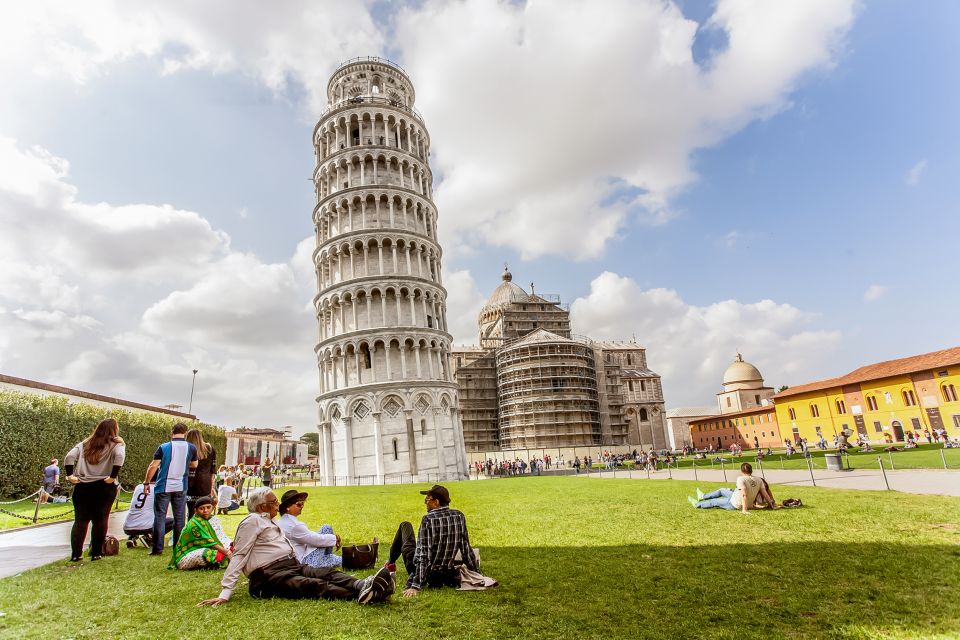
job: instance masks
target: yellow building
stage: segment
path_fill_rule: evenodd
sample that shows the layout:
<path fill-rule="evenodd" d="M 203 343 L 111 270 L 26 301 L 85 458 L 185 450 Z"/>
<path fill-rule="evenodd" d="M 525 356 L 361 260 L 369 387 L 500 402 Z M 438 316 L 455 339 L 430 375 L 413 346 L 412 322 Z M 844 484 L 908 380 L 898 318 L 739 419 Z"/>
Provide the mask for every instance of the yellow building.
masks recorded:
<path fill-rule="evenodd" d="M 806 437 L 810 443 L 816 442 L 821 434 L 829 440 L 841 430 L 855 438 L 858 433 L 873 441 L 904 441 L 906 432 L 917 432 L 922 438 L 926 429 L 933 433 L 943 428 L 951 439 L 960 437 L 960 346 L 940 351 L 868 365 L 842 376 L 791 387 L 774 396 L 777 419 L 782 435 L 797 442 Z"/>

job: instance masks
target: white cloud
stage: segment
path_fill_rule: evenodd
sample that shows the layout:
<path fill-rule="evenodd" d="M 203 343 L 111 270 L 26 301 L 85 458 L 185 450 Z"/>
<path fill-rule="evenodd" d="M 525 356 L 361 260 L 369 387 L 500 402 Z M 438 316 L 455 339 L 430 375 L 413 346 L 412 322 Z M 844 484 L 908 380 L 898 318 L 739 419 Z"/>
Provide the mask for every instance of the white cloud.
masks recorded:
<path fill-rule="evenodd" d="M 443 240 L 455 246 L 463 242 L 515 247 L 528 259 L 553 252 L 582 259 L 598 256 L 629 220 L 658 225 L 672 218 L 671 198 L 697 178 L 689 162 L 693 150 L 717 143 L 756 118 L 766 117 L 788 105 L 788 94 L 805 72 L 830 65 L 840 40 L 853 19 L 853 2 L 829 0 L 772 4 L 745 0 L 720 0 L 707 28 L 726 32 L 730 45 L 699 67 L 691 53 L 698 27 L 670 3 L 629 1 L 492 3 L 478 0 L 451 3 L 435 0 L 399 12 L 395 38 L 418 89 L 417 103 L 426 116 L 434 144 L 433 165 L 443 180 L 435 192 L 445 222 Z"/>
<path fill-rule="evenodd" d="M 863 296 L 864 301 L 871 302 L 877 301 L 886 295 L 888 288 L 887 286 L 877 284 L 873 284 L 868 287 L 864 293 Z"/>
<path fill-rule="evenodd" d="M 481 293 L 468 269 L 443 274 L 444 285 L 448 292 L 447 303 L 448 331 L 452 334 L 454 345 L 471 345 L 476 344 L 478 337 L 478 317 L 482 306 L 486 303 L 487 297 Z"/>
<path fill-rule="evenodd" d="M 188 0 L 165 2 L 162 7 L 134 4 L 116 0 L 93 0 L 81 3 L 38 2 L 5 4 L 0 14 L 0 39 L 12 55 L 0 59 L 0 76 L 62 78 L 82 84 L 110 72 L 115 65 L 140 57 L 159 59 L 166 74 L 195 69 L 217 73 L 237 71 L 251 75 L 276 92 L 284 92 L 292 79 L 306 88 L 312 108 L 319 109 L 325 104 L 324 90 L 333 65 L 352 56 L 367 55 L 383 49 L 383 36 L 375 25 L 365 2 L 330 0 L 321 4 L 302 1 L 268 5 L 251 0 L 196 3 Z"/>
<path fill-rule="evenodd" d="M 571 304 L 571 320 L 575 332 L 597 339 L 627 340 L 634 336 L 647 350 L 648 366 L 662 376 L 668 406 L 709 404 L 719 389 L 723 373 L 738 351 L 761 370 L 768 385 L 795 384 L 821 377 L 822 371 L 828 371 L 831 357 L 839 346 L 840 332 L 810 329 L 815 317 L 791 305 L 767 300 L 751 303 L 727 300 L 704 306 L 689 305 L 675 291 L 666 289 L 643 290 L 632 279 L 605 271 L 592 281 L 590 293 Z"/>
<path fill-rule="evenodd" d="M 13 141 L 0 138 L 0 281 L 0 372 L 159 405 L 171 403 L 187 405 L 192 368 L 201 369 L 194 406 L 200 417 L 232 428 L 242 424 L 272 426 L 293 425 L 298 431 L 314 427 L 314 397 L 319 386 L 312 351 L 317 335 L 310 301 L 316 289 L 311 260 L 313 237 L 301 241 L 289 261 L 267 265 L 252 255 L 231 251 L 228 235 L 213 228 L 200 214 L 163 205 L 88 203 L 81 200 L 78 189 L 68 181 L 69 163 L 38 148 L 22 150 Z"/>
<path fill-rule="evenodd" d="M 926 159 L 922 159 L 912 166 L 906 175 L 905 182 L 908 186 L 913 187 L 920 183 L 922 175 L 928 164 Z"/>

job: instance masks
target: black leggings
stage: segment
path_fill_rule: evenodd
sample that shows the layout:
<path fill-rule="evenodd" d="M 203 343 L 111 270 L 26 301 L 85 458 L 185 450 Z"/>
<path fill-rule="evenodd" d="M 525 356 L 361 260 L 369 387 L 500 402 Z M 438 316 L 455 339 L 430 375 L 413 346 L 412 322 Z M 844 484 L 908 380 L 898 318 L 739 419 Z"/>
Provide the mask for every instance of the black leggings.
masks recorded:
<path fill-rule="evenodd" d="M 71 533 L 71 542 L 72 558 L 82 557 L 83 551 L 83 543 L 88 531 L 88 526 L 92 521 L 92 529 L 90 545 L 90 557 L 101 556 L 103 552 L 103 544 L 107 533 L 109 517 L 112 505 L 117 495 L 117 485 L 100 480 L 92 482 L 81 482 L 74 487 L 73 496 L 75 518 Z"/>

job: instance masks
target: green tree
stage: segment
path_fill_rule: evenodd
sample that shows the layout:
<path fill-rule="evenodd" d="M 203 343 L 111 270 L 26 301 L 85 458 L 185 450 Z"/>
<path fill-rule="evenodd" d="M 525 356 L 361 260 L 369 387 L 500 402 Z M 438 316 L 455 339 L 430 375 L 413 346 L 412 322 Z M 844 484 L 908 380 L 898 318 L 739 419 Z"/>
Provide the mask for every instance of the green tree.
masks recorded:
<path fill-rule="evenodd" d="M 319 433 L 315 432 L 310 432 L 300 436 L 300 442 L 304 443 L 308 445 L 308 454 L 314 456 L 319 455 Z"/>

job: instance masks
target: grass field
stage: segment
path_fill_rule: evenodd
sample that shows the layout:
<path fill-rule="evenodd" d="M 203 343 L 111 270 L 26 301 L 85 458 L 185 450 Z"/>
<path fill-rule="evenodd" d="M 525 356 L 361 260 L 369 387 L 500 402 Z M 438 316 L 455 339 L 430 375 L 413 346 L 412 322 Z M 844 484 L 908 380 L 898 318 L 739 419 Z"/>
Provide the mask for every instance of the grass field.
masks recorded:
<path fill-rule="evenodd" d="M 684 497 L 695 489 L 692 482 L 597 481 L 582 477 L 526 478 L 450 484 L 454 507 L 466 512 L 473 544 L 481 549 L 484 572 L 502 581 L 500 588 L 474 593 L 429 590 L 412 600 L 395 597 L 389 605 L 364 608 L 348 602 L 253 600 L 241 586 L 229 604 L 216 609 L 196 609 L 195 603 L 218 594 L 220 572 L 179 573 L 165 569 L 168 558 L 149 558 L 144 549 L 121 549 L 121 556 L 75 565 L 59 562 L 0 582 L 0 636 L 19 638 L 367 638 L 735 638 L 960 638 L 960 498 L 793 487 L 779 489 L 778 498 L 801 497 L 807 506 L 801 509 L 750 513 L 691 509 Z M 380 537 L 382 561 L 399 520 L 418 522 L 423 508 L 417 485 L 311 489 L 303 519 L 313 526 L 331 521 L 348 543 Z M 231 533 L 243 516 L 222 517 Z"/>
<path fill-rule="evenodd" d="M 882 459 L 885 469 L 889 471 L 892 463 L 893 469 L 944 469 L 944 460 L 950 469 L 960 469 L 960 449 L 944 449 L 939 445 L 920 445 L 915 449 L 888 453 L 883 451 L 881 446 L 876 445 L 873 452 L 863 453 L 852 451 L 844 459 L 844 465 L 856 469 L 879 469 L 878 457 Z M 770 469 L 807 469 L 807 462 L 799 452 L 788 458 L 781 449 L 773 451 L 773 455 L 763 459 L 763 465 Z M 745 451 L 741 456 L 734 457 L 727 453 L 719 455 L 727 465 L 739 466 L 743 461 L 756 465 L 756 451 Z M 814 469 L 826 469 L 824 458 L 825 453 L 836 453 L 836 450 L 821 451 L 816 449 L 811 449 L 811 462 Z M 712 461 L 718 454 L 708 455 L 708 460 L 696 460 L 697 468 L 710 467 Z M 690 468 L 693 463 L 692 457 L 678 459 L 678 468 Z M 902 448 L 902 443 L 897 443 L 897 448 Z M 714 463 L 714 468 L 719 468 L 719 464 Z"/>

